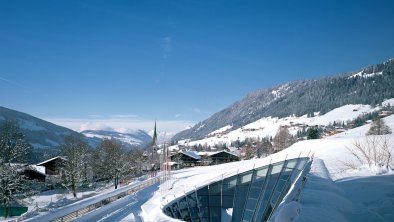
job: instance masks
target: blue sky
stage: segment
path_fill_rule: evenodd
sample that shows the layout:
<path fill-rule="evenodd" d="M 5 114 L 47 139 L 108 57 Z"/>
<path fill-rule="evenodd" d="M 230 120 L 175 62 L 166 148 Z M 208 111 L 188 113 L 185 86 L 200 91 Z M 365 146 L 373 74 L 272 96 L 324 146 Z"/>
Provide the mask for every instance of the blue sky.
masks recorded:
<path fill-rule="evenodd" d="M 0 105 L 34 115 L 77 130 L 91 128 L 112 128 L 124 131 L 135 128 L 152 129 L 154 118 L 159 120 L 158 128 L 167 131 L 178 131 L 189 125 L 202 120 L 240 99 L 253 90 L 269 87 L 292 80 L 312 78 L 355 70 L 368 65 L 378 63 L 394 57 L 394 1 L 242 1 L 201 1 L 179 0 L 157 1 L 144 0 L 138 1 L 58 0 L 16 1 L 0 1 Z"/>

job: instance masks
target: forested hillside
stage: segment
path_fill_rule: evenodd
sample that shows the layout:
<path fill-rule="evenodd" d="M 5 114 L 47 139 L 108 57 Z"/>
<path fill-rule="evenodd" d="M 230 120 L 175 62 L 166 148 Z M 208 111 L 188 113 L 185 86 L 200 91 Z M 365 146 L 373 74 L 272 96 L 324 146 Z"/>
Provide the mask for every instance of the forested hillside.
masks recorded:
<path fill-rule="evenodd" d="M 312 80 L 306 80 L 290 82 L 276 87 L 256 91 L 251 93 L 241 100 L 236 102 L 227 108 L 217 113 L 189 129 L 176 134 L 173 139 L 177 140 L 190 138 L 195 139 L 201 138 L 213 131 L 227 125 L 232 125 L 234 130 L 235 129 L 264 117 L 283 117 L 293 115 L 299 116 L 307 114 L 311 115 L 315 112 L 319 112 L 323 114 L 335 108 L 348 104 L 366 104 L 375 105 L 380 103 L 385 99 L 394 98 L 394 58 L 385 62 L 365 68 L 360 71 Z"/>

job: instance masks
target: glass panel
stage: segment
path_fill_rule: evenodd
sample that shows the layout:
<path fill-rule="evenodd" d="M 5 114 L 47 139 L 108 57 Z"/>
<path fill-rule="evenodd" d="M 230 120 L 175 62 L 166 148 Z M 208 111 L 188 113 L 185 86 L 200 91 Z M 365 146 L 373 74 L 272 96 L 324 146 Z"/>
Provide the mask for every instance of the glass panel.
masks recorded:
<path fill-rule="evenodd" d="M 249 194 L 249 198 L 251 198 L 258 199 L 261 191 L 262 189 L 262 187 L 252 187 L 254 188 L 250 188 L 249 192 L 248 196 Z"/>
<path fill-rule="evenodd" d="M 276 174 L 280 173 L 283 166 L 283 163 L 285 162 L 282 162 L 274 164 L 273 165 L 272 169 L 271 174 Z"/>
<path fill-rule="evenodd" d="M 172 213 L 175 219 L 182 219 L 180 213 L 178 209 L 178 207 L 177 203 L 173 203 L 171 206 Z"/>
<path fill-rule="evenodd" d="M 164 211 L 165 214 L 170 217 L 173 217 L 173 215 L 170 208 L 168 207 L 166 207 Z"/>
<path fill-rule="evenodd" d="M 220 181 L 221 182 L 216 182 L 212 184 L 209 185 L 209 194 L 212 195 L 221 195 L 222 182 Z"/>
<path fill-rule="evenodd" d="M 221 206 L 221 189 L 222 185 L 221 182 L 216 182 L 210 185 L 209 186 L 209 190 L 210 198 L 209 196 L 210 202 L 210 206 Z"/>
<path fill-rule="evenodd" d="M 274 207 L 279 198 L 281 194 L 281 192 L 275 191 L 272 196 L 270 202 L 271 202 Z"/>
<path fill-rule="evenodd" d="M 180 212 L 182 220 L 186 221 L 190 221 L 191 219 L 187 203 L 186 198 L 187 197 L 182 197 L 184 198 L 179 199 L 178 204 L 178 208 Z"/>
<path fill-rule="evenodd" d="M 213 195 L 209 197 L 209 205 L 210 207 L 214 206 L 212 207 L 218 206 L 222 206 L 221 201 L 221 196 L 219 195 Z"/>
<path fill-rule="evenodd" d="M 253 199 L 249 198 L 246 205 L 246 209 L 251 209 L 249 210 L 255 209 L 257 203 L 257 199 Z"/>
<path fill-rule="evenodd" d="M 243 213 L 246 200 L 252 175 L 253 171 L 249 171 L 239 175 L 239 177 L 235 195 L 235 204 L 234 202 L 232 221 L 241 221 L 241 218 Z"/>
<path fill-rule="evenodd" d="M 198 196 L 203 195 L 209 195 L 208 187 L 206 186 L 197 190 L 197 194 Z"/>
<path fill-rule="evenodd" d="M 185 209 L 181 209 L 180 211 L 181 217 L 183 221 L 191 221 L 191 219 L 190 214 L 188 209 L 187 208 Z"/>
<path fill-rule="evenodd" d="M 209 214 L 209 207 L 202 207 L 204 208 L 200 208 L 200 210 L 199 215 L 201 220 L 204 221 L 205 218 L 208 222 L 210 217 Z"/>
<path fill-rule="evenodd" d="M 250 173 L 247 173 L 241 176 L 241 183 L 246 183 L 251 181 L 252 176 L 252 172 L 248 172 Z"/>
<path fill-rule="evenodd" d="M 299 170 L 302 170 L 303 169 L 305 164 L 307 163 L 308 159 L 309 158 L 304 158 L 300 159 L 300 160 L 297 164 L 296 168 Z"/>
<path fill-rule="evenodd" d="M 198 199 L 198 203 L 199 205 L 197 206 L 202 207 L 208 207 L 209 205 L 209 199 L 208 195 L 199 195 L 197 199 Z"/>
<path fill-rule="evenodd" d="M 241 220 L 247 222 L 252 221 L 252 216 L 253 218 L 254 211 L 246 210 L 244 214 L 243 220 Z"/>
<path fill-rule="evenodd" d="M 183 209 L 188 208 L 187 201 L 186 203 L 186 198 L 184 197 L 180 199 L 179 198 L 178 205 L 179 209 Z"/>
<path fill-rule="evenodd" d="M 294 181 L 300 173 L 309 159 L 307 158 L 300 158 L 298 159 L 293 159 L 254 169 L 222 180 L 201 188 L 194 192 L 188 194 L 164 208 L 163 212 L 170 217 L 186 221 L 215 221 L 220 222 L 223 209 L 233 208 L 232 221 L 263 221 L 267 220 L 286 194 Z"/>
<path fill-rule="evenodd" d="M 270 205 L 271 204 L 268 204 L 272 194 L 274 192 L 277 181 L 279 178 L 283 165 L 284 162 L 280 162 L 272 165 L 272 170 L 270 173 L 269 179 L 267 183 L 261 198 L 261 203 L 260 201 L 258 208 L 257 206 L 258 211 L 255 217 L 255 221 L 261 221 L 264 216 L 264 214 Z"/>
<path fill-rule="evenodd" d="M 199 209 L 196 207 L 192 207 L 194 208 L 189 208 L 190 215 L 193 221 L 197 219 L 198 217 L 199 219 Z"/>
<path fill-rule="evenodd" d="M 233 208 L 233 207 L 235 188 L 237 184 L 237 176 L 233 176 L 223 180 L 222 187 L 222 207 L 225 208 Z"/>
<path fill-rule="evenodd" d="M 188 203 L 189 207 L 197 207 L 197 202 L 196 193 L 194 192 L 192 193 L 191 193 L 186 196 Z"/>
<path fill-rule="evenodd" d="M 270 204 L 268 204 L 268 206 L 266 210 L 266 211 L 263 216 L 263 220 L 261 221 L 267 221 L 273 209 L 272 208 Z"/>
<path fill-rule="evenodd" d="M 295 168 L 299 159 L 291 159 L 293 160 L 288 160 L 287 165 L 286 167 L 289 168 Z"/>
<path fill-rule="evenodd" d="M 223 208 L 219 207 L 210 207 L 211 221 L 216 221 L 220 222 L 221 220 L 221 212 L 222 210 L 221 209 Z"/>
<path fill-rule="evenodd" d="M 276 190 L 280 192 L 282 191 L 287 181 L 288 180 L 284 180 L 280 179 L 280 181 L 279 179 L 276 187 Z"/>
<path fill-rule="evenodd" d="M 235 187 L 237 183 L 237 176 L 234 176 L 224 179 L 222 185 L 223 183 L 223 191 L 230 189 Z"/>
<path fill-rule="evenodd" d="M 296 179 L 301 171 L 296 169 L 294 169 L 290 178 L 290 181 L 293 183 Z"/>

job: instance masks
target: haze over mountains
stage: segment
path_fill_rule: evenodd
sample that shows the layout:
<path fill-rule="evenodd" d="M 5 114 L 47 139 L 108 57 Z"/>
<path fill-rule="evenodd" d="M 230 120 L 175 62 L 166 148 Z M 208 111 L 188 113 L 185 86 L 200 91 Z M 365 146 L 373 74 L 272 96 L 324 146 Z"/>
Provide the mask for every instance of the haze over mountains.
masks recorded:
<path fill-rule="evenodd" d="M 26 141 L 33 146 L 36 153 L 51 152 L 51 153 L 55 152 L 64 141 L 65 137 L 72 135 L 80 137 L 87 142 L 90 146 L 95 147 L 98 145 L 103 138 L 113 138 L 118 139 L 123 142 L 125 148 L 144 148 L 152 141 L 152 137 L 144 131 L 140 130 L 127 134 L 109 131 L 97 131 L 91 130 L 80 133 L 72 130 L 32 116 L 28 114 L 3 107 L 0 107 L 0 128 L 6 120 L 12 120 L 18 122 L 22 132 L 25 136 Z"/>
<path fill-rule="evenodd" d="M 233 131 L 234 130 L 265 117 L 285 117 L 293 115 L 300 116 L 317 112 L 324 114 L 333 109 L 349 104 L 368 104 L 373 106 L 382 102 L 386 99 L 394 98 L 394 58 L 382 63 L 364 68 L 358 71 L 312 80 L 303 80 L 291 82 L 274 87 L 260 90 L 250 93 L 244 98 L 234 103 L 227 108 L 216 113 L 209 118 L 197 124 L 191 128 L 178 133 L 173 138 L 173 140 L 191 139 L 194 140 L 203 138 L 212 132 L 226 126 L 232 126 Z"/>
<path fill-rule="evenodd" d="M 349 104 L 357 104 L 372 105 L 371 109 L 386 99 L 394 98 L 394 60 L 391 59 L 383 63 L 367 67 L 358 71 L 314 80 L 303 80 L 291 82 L 267 89 L 258 90 L 249 94 L 243 99 L 236 102 L 224 110 L 220 111 L 203 121 L 188 129 L 174 135 L 166 132 L 159 132 L 159 142 L 167 141 L 173 136 L 173 140 L 191 139 L 195 140 L 214 135 L 223 131 L 233 131 L 266 117 L 281 117 L 311 115 L 318 112 L 321 116 L 336 108 Z M 64 138 L 69 135 L 78 135 L 94 147 L 104 138 L 111 138 L 119 139 L 128 148 L 148 146 L 152 140 L 151 133 L 140 130 L 130 133 L 123 133 L 101 130 L 87 130 L 80 133 L 21 112 L 2 107 L 0 107 L 0 126 L 6 119 L 17 120 L 26 139 L 35 149 L 46 150 L 58 147 L 64 142 Z"/>
<path fill-rule="evenodd" d="M 130 148 L 136 148 L 145 147 L 150 145 L 152 141 L 152 137 L 146 132 L 142 130 L 137 130 L 132 133 L 123 133 L 111 131 L 103 130 L 87 130 L 80 132 L 84 135 L 89 138 L 105 139 L 109 139 L 113 138 L 118 140 L 122 142 L 125 147 Z"/>

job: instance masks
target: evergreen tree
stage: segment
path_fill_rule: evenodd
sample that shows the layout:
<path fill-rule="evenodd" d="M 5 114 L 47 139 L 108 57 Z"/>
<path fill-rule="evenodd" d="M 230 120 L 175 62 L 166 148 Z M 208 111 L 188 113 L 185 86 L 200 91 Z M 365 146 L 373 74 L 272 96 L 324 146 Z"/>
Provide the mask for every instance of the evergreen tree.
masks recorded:
<path fill-rule="evenodd" d="M 308 128 L 307 133 L 307 138 L 308 140 L 315 139 L 319 139 L 320 137 L 320 133 L 318 129 L 316 128 Z"/>

